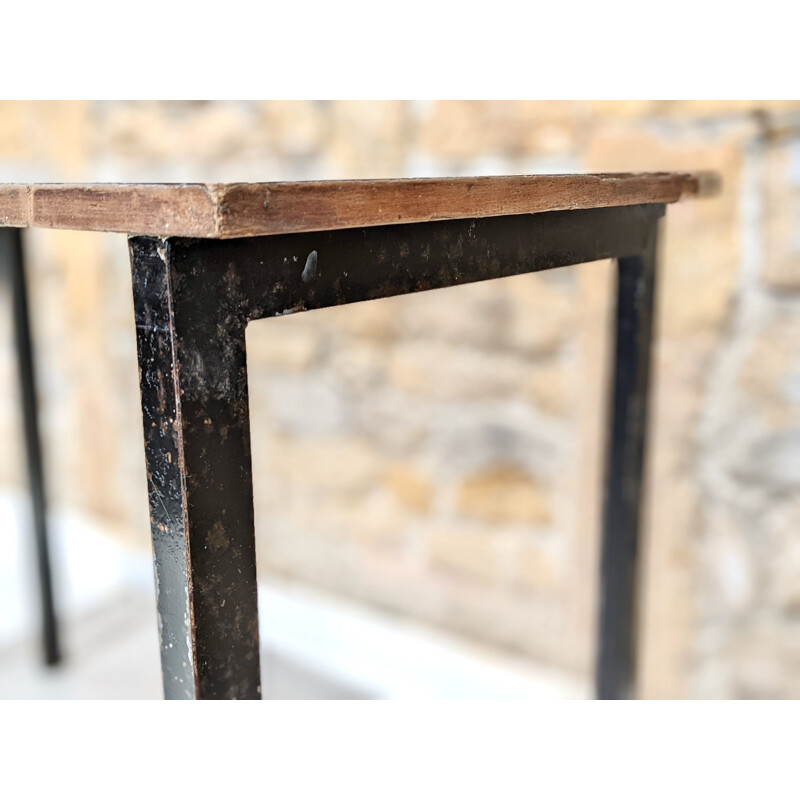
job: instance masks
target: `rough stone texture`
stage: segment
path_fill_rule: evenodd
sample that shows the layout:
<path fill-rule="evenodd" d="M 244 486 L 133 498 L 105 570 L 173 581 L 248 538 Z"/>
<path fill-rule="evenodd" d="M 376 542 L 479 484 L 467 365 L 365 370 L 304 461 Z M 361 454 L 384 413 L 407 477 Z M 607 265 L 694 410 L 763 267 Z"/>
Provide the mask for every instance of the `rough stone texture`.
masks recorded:
<path fill-rule="evenodd" d="M 225 181 L 567 171 L 720 170 L 726 187 L 720 198 L 670 207 L 663 236 L 651 448 L 642 642 L 643 692 L 650 697 L 800 697 L 800 543 L 800 238 L 800 103 L 794 101 L 344 102 L 206 102 L 0 103 L 0 181 L 182 180 Z M 588 677 L 594 648 L 599 516 L 612 267 L 598 264 L 253 323 L 248 332 L 258 550 L 261 570 L 278 572 L 490 642 Z M 150 548 L 127 247 L 122 237 L 36 230 L 26 234 L 46 457 L 53 500 L 90 510 L 138 547 Z M 0 400 L 0 482 L 22 483 L 16 397 L 7 391 Z M 15 385 L 10 325 L 0 315 L 0 380 Z"/>
<path fill-rule="evenodd" d="M 765 166 L 768 176 L 765 187 L 764 208 L 764 250 L 763 273 L 764 281 L 778 290 L 796 291 L 800 289 L 800 227 L 797 222 L 800 217 L 800 131 L 797 131 L 797 138 L 788 138 L 769 144 L 765 156 Z"/>

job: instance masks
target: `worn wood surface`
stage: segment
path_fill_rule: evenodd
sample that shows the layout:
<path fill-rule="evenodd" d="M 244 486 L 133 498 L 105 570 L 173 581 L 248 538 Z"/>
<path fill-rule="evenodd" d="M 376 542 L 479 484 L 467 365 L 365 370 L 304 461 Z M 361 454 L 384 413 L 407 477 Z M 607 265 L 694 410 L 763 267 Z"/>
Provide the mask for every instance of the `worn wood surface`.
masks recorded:
<path fill-rule="evenodd" d="M 58 228 L 200 238 L 230 238 L 453 219 L 476 218 L 565 210 L 675 202 L 686 196 L 714 194 L 720 183 L 715 175 L 705 173 L 646 173 L 638 174 L 502 176 L 495 177 L 224 184 L 0 184 L 0 226 Z"/>

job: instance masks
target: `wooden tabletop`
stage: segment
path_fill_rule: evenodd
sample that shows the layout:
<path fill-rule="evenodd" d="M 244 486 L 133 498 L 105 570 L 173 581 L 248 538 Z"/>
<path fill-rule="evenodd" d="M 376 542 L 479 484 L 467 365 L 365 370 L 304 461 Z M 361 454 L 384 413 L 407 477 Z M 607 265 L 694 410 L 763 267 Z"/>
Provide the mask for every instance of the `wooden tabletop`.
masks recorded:
<path fill-rule="evenodd" d="M 228 238 L 464 218 L 475 218 L 563 210 L 656 203 L 673 203 L 685 196 L 713 194 L 718 187 L 718 179 L 711 174 L 643 173 L 633 174 L 553 175 L 307 182 L 211 184 L 0 184 L 0 226 L 54 228 L 202 238 Z"/>

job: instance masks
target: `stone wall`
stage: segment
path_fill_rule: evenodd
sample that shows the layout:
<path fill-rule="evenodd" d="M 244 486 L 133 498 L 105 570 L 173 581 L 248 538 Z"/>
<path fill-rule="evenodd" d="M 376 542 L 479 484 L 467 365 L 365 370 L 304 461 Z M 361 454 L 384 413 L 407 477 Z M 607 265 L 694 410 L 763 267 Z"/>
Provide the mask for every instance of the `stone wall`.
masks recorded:
<path fill-rule="evenodd" d="M 664 227 L 652 427 L 642 648 L 644 693 L 651 697 L 800 697 L 800 539 L 800 288 L 800 102 L 691 101 L 581 102 L 347 102 L 0 103 L 0 181 L 220 181 L 597 171 L 716 169 L 724 175 L 721 197 L 670 207 Z M 598 264 L 253 323 L 248 331 L 259 569 L 286 575 L 588 675 L 593 653 L 598 526 L 612 265 Z M 89 509 L 134 547 L 149 548 L 130 283 L 125 242 L 121 236 L 35 230 L 27 235 L 47 463 L 53 501 Z M 22 483 L 16 395 L 0 395 L 0 483 Z M 15 379 L 8 316 L 0 315 L 0 381 L 10 387 Z"/>

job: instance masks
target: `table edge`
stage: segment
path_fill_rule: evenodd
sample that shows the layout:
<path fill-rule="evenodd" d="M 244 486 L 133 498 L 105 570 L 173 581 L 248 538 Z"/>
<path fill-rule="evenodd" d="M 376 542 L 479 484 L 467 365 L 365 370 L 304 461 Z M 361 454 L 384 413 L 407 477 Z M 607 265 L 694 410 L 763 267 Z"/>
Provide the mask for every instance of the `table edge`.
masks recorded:
<path fill-rule="evenodd" d="M 661 172 L 657 173 L 620 173 L 488 176 L 440 178 L 206 184 L 194 183 L 0 184 L 0 227 L 30 227 L 111 232 L 164 237 L 233 238 L 457 219 L 487 217 L 618 206 L 677 202 L 687 197 L 707 197 L 719 194 L 721 183 L 718 174 L 707 172 L 682 173 Z"/>

